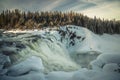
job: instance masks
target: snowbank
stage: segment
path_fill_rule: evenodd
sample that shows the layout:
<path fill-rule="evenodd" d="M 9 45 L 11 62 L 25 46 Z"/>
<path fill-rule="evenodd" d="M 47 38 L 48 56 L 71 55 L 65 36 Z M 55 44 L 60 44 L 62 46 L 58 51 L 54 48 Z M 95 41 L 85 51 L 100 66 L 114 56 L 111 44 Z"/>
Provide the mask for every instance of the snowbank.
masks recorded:
<path fill-rule="evenodd" d="M 40 72 L 31 72 L 28 74 L 23 74 L 25 75 L 15 77 L 11 76 L 5 76 L 7 75 L 3 76 L 0 76 L 0 80 L 46 80 L 44 74 Z"/>
<path fill-rule="evenodd" d="M 90 63 L 91 64 L 93 69 L 100 70 L 105 69 L 103 70 L 110 71 L 114 71 L 115 73 L 115 70 L 119 69 L 120 68 L 119 63 L 120 65 L 120 53 L 104 53 L 106 54 L 101 54 L 101 55 L 97 57 L 98 58 Z M 117 69 L 116 69 L 116 68 L 117 68 Z"/>
<path fill-rule="evenodd" d="M 94 70 L 82 69 L 78 71 L 72 76 L 72 78 L 68 80 L 120 80 L 120 74 L 111 72 L 100 71 Z"/>
<path fill-rule="evenodd" d="M 20 63 L 12 66 L 8 69 L 7 75 L 10 76 L 18 76 L 26 74 L 32 72 L 30 71 L 35 72 L 41 71 L 41 73 L 44 69 L 44 67 L 40 58 L 35 56 L 33 56 Z"/>
<path fill-rule="evenodd" d="M 74 74 L 76 72 L 67 72 L 61 71 L 57 71 L 55 72 L 50 72 L 47 76 L 46 74 L 46 79 L 49 80 L 70 80 Z"/>

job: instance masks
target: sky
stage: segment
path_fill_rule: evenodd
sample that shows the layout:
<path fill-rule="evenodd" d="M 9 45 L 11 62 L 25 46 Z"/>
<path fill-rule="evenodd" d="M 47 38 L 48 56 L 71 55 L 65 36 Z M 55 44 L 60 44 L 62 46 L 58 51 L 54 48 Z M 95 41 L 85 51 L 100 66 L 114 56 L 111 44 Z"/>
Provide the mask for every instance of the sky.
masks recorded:
<path fill-rule="evenodd" d="M 11 9 L 9 10 L 19 9 L 23 11 L 61 11 L 65 12 L 70 11 L 74 11 L 80 13 L 84 13 L 82 14 L 86 15 L 90 17 L 94 17 L 95 16 L 99 18 L 112 19 L 120 20 L 120 0 L 0 0 L 0 12 L 4 11 L 2 10 Z"/>

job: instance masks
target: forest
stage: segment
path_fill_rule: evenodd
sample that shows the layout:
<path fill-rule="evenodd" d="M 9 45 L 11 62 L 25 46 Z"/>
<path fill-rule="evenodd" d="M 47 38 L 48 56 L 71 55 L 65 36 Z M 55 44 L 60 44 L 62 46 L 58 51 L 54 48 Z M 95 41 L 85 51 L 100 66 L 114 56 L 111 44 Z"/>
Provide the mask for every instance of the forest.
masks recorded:
<path fill-rule="evenodd" d="M 1 12 L 0 15 L 0 29 L 9 30 L 18 29 L 22 30 L 31 29 L 42 29 L 48 27 L 53 28 L 51 27 L 55 27 L 59 28 L 61 26 L 68 25 L 72 25 L 81 26 L 87 28 L 93 32 L 97 34 L 101 34 L 105 33 L 112 34 L 120 34 L 120 20 L 114 20 L 116 19 L 111 20 L 96 18 L 96 16 L 93 18 L 87 17 L 86 15 L 79 13 L 74 12 L 72 11 L 68 12 L 54 11 L 49 11 L 41 12 L 43 11 L 39 12 L 38 11 L 36 12 L 29 12 L 31 11 L 25 12 L 18 9 L 14 9 L 16 10 L 6 10 Z"/>

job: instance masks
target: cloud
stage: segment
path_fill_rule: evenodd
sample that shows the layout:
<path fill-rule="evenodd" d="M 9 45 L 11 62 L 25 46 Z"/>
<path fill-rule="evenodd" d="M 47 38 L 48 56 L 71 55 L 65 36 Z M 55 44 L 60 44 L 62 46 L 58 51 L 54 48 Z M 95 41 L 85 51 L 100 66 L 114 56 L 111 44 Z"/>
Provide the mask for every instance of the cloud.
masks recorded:
<path fill-rule="evenodd" d="M 85 13 L 83 14 L 90 16 L 88 17 L 92 17 L 96 16 L 101 18 L 110 19 L 115 19 L 120 20 L 120 14 L 119 16 L 120 12 L 119 7 L 120 7 L 120 3 L 116 1 L 114 2 L 111 0 L 113 2 L 105 2 L 104 4 L 100 4 L 95 7 L 93 7 L 79 12 Z"/>
<path fill-rule="evenodd" d="M 95 16 L 109 18 L 111 19 L 112 18 L 120 19 L 120 15 L 119 17 L 120 12 L 119 10 L 120 4 L 120 0 L 0 0 L 0 11 L 7 9 L 13 9 L 17 8 L 24 11 L 50 11 L 54 10 L 53 11 L 57 10 L 60 11 L 69 11 L 73 10 L 71 11 L 81 12 L 87 15 L 92 17 Z"/>
<path fill-rule="evenodd" d="M 94 3 L 90 3 L 84 0 L 65 0 L 63 1 L 57 6 L 52 10 L 68 11 L 72 11 L 70 10 L 75 11 L 86 9 L 90 7 L 95 6 L 95 4 Z"/>
<path fill-rule="evenodd" d="M 7 8 L 10 9 L 18 8 L 19 9 L 26 9 L 34 11 L 35 9 L 40 10 L 61 10 L 62 11 L 73 10 L 76 9 L 74 10 L 80 9 L 81 10 L 83 8 L 87 8 L 90 6 L 88 5 L 92 6 L 93 3 L 93 7 L 94 6 L 93 2 L 91 5 L 91 3 L 89 4 L 87 1 L 83 0 L 1 0 L 0 3 L 5 6 L 1 6 L 0 4 L 0 8 L 4 9 L 3 10 Z"/>
<path fill-rule="evenodd" d="M 0 0 L 0 2 L 3 6 L 0 5 L 0 8 L 4 10 L 5 9 L 15 9 L 16 8 L 24 10 L 28 10 L 32 11 L 37 10 L 41 10 L 48 5 L 52 4 L 54 1 L 57 1 L 55 0 Z M 50 5 L 49 7 L 51 7 Z"/>

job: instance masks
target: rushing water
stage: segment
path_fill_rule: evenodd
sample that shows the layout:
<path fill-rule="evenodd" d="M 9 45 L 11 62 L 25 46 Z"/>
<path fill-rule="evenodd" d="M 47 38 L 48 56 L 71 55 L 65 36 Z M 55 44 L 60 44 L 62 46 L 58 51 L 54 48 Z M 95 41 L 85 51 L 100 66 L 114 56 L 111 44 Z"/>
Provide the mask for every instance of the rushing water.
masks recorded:
<path fill-rule="evenodd" d="M 57 37 L 50 35 L 48 37 L 48 34 L 41 34 L 23 33 L 2 33 L 0 37 L 0 53 L 4 54 L 5 55 L 9 56 L 9 57 L 11 61 L 11 65 L 17 64 L 18 63 L 33 55 L 38 56 L 42 59 L 43 63 L 43 64 L 45 67 L 45 72 L 54 71 L 62 70 L 66 71 L 70 71 L 75 70 L 80 68 L 80 66 L 83 67 L 88 67 L 90 61 L 94 60 L 98 55 L 99 54 L 89 54 L 89 52 L 85 54 L 79 54 L 77 53 L 70 55 L 66 47 L 61 41 L 57 39 Z"/>

